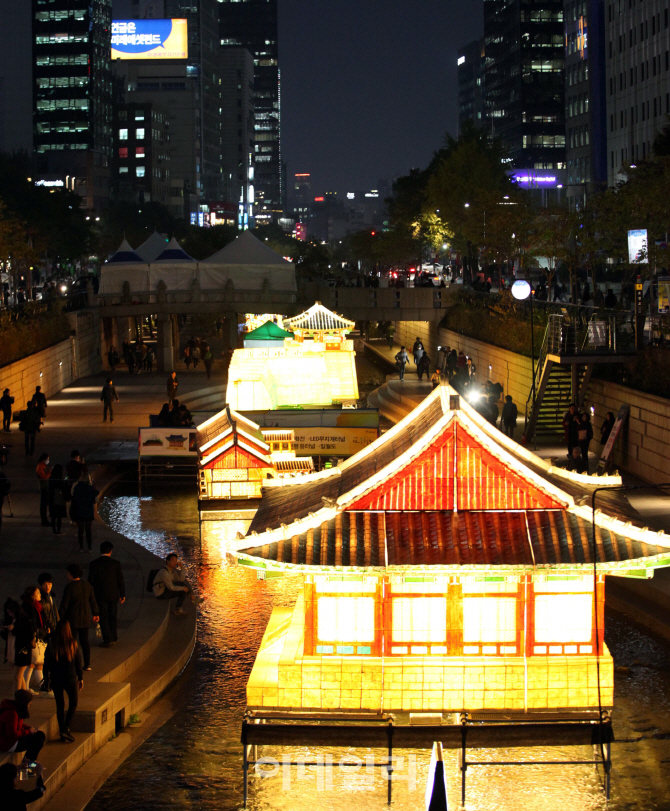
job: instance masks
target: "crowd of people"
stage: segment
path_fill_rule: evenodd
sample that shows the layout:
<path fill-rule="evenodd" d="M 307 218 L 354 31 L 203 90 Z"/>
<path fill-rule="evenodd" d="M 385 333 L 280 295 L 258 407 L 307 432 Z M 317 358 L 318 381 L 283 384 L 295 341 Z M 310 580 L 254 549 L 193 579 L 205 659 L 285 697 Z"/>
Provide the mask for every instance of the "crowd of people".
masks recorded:
<path fill-rule="evenodd" d="M 153 372 L 153 367 L 156 356 L 156 351 L 154 345 L 150 343 L 145 343 L 141 338 L 132 343 L 126 338 L 123 343 L 121 349 L 123 360 L 127 367 L 130 374 L 140 373 L 142 371 L 149 373 Z M 115 373 L 116 367 L 120 362 L 120 356 L 115 346 L 111 346 L 107 354 L 107 359 L 110 370 L 113 376 Z"/>
<path fill-rule="evenodd" d="M 568 458 L 567 469 L 579 473 L 589 473 L 589 449 L 594 433 L 589 412 L 585 410 L 580 410 L 573 402 L 564 414 L 562 422 L 564 433 L 564 440 L 567 446 L 567 454 Z M 601 428 L 600 444 L 604 447 L 608 440 L 615 422 L 614 412 L 607 412 Z"/>
<path fill-rule="evenodd" d="M 193 369 L 197 369 L 201 360 L 203 363 L 208 380 L 211 376 L 211 372 L 214 359 L 209 344 L 203 339 L 191 337 L 187 342 L 183 351 L 183 360 L 188 371 L 193 363 Z"/>
<path fill-rule="evenodd" d="M 19 413 L 19 430 L 24 433 L 25 455 L 29 457 L 33 456 L 35 452 L 35 441 L 36 435 L 45 423 L 48 403 L 46 397 L 38 384 L 34 393 L 27 403 L 25 409 Z M 11 425 L 15 400 L 11 393 L 9 388 L 5 388 L 0 399 L 0 409 L 2 413 L 4 433 L 11 433 Z"/>

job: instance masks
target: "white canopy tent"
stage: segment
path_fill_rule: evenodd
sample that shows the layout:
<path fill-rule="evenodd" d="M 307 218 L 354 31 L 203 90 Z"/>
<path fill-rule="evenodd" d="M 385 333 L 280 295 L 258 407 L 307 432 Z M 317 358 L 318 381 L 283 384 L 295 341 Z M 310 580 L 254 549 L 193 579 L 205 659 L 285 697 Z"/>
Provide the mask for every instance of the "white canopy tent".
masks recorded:
<path fill-rule="evenodd" d="M 294 265 L 283 258 L 248 231 L 245 231 L 232 242 L 199 264 L 200 284 L 203 290 L 224 288 L 230 279 L 236 288 L 250 290 L 261 290 L 266 279 L 271 290 L 296 290 L 295 269 Z"/>
<path fill-rule="evenodd" d="M 149 266 L 143 262 L 140 256 L 134 251 L 125 238 L 118 249 L 101 268 L 100 294 L 122 294 L 124 282 L 129 281 L 132 292 L 147 292 L 149 288 Z"/>

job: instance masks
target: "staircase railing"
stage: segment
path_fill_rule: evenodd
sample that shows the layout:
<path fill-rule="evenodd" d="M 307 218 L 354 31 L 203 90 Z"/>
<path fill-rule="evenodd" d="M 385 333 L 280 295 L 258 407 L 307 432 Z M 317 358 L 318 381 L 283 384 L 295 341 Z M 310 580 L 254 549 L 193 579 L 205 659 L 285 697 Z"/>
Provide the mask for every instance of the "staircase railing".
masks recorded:
<path fill-rule="evenodd" d="M 525 406 L 525 412 L 524 433 L 527 429 L 529 420 L 529 406 L 532 410 L 532 404 L 533 392 L 538 389 L 545 360 L 550 348 L 555 345 L 556 337 L 556 327 L 552 320 L 555 316 L 550 316 L 547 325 L 537 364 L 535 366 L 533 379 Z"/>

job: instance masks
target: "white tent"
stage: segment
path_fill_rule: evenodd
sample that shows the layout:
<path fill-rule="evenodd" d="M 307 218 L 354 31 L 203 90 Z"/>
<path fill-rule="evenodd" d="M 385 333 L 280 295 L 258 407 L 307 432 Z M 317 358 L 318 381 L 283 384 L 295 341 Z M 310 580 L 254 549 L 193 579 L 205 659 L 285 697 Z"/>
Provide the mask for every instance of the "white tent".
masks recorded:
<path fill-rule="evenodd" d="M 185 252 L 174 237 L 173 237 L 163 250 L 150 264 L 150 271 L 149 276 L 151 289 L 155 290 L 160 281 L 164 282 L 168 290 L 186 290 L 190 288 L 195 277 L 198 265 L 196 261 Z"/>
<path fill-rule="evenodd" d="M 100 294 L 122 294 L 124 282 L 129 281 L 131 292 L 145 292 L 149 290 L 149 267 L 133 249 L 125 238 L 110 260 L 101 267 Z"/>
<path fill-rule="evenodd" d="M 245 231 L 232 242 L 199 264 L 200 282 L 202 290 L 225 288 L 229 278 L 236 288 L 246 290 L 261 290 L 266 279 L 271 290 L 296 290 L 295 269 L 294 265 L 283 258 L 248 231 Z"/>
<path fill-rule="evenodd" d="M 155 230 L 148 239 L 143 242 L 136 250 L 142 261 L 149 263 L 155 260 L 165 249 L 169 241 L 166 237 Z"/>

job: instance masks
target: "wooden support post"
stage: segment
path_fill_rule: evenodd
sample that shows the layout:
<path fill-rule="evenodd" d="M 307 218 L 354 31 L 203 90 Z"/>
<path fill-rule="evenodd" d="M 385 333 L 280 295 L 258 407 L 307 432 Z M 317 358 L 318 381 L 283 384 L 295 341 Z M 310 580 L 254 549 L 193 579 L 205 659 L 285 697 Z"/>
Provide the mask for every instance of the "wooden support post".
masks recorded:
<path fill-rule="evenodd" d="M 461 735 L 462 739 L 460 758 L 461 782 L 461 802 L 462 806 L 465 806 L 466 794 L 466 772 L 467 768 L 466 751 L 467 728 L 462 719 Z"/>
<path fill-rule="evenodd" d="M 388 754 L 387 777 L 388 788 L 387 789 L 387 801 L 390 806 L 392 799 L 392 787 L 393 765 L 393 722 L 389 721 L 387 728 L 388 744 Z"/>

